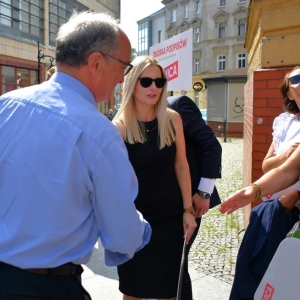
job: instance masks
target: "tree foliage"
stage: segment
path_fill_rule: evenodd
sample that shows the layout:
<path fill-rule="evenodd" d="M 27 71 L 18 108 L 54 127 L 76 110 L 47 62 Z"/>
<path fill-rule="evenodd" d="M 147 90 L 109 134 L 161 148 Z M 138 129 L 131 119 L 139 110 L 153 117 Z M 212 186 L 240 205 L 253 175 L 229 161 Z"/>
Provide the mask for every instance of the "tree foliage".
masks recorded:
<path fill-rule="evenodd" d="M 137 50 L 134 48 L 132 48 L 131 57 L 131 61 L 134 60 L 137 56 Z"/>

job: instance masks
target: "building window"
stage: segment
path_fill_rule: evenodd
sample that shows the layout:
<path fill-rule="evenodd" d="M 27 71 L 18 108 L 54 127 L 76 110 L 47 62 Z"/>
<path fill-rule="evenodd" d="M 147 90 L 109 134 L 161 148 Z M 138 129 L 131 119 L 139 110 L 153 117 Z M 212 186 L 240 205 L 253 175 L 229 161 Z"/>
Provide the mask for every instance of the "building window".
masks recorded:
<path fill-rule="evenodd" d="M 199 58 L 194 58 L 194 74 L 199 74 L 199 70 L 200 60 Z"/>
<path fill-rule="evenodd" d="M 41 0 L 21 0 L 17 1 L 7 0 L 2 0 L 0 3 L 0 24 L 5 25 L 33 35 L 42 38 L 43 36 L 43 4 Z"/>
<path fill-rule="evenodd" d="M 246 65 L 246 54 L 244 53 L 242 54 L 238 54 L 238 68 L 244 68 Z"/>
<path fill-rule="evenodd" d="M 220 0 L 220 7 L 225 7 L 226 5 L 226 0 Z"/>
<path fill-rule="evenodd" d="M 158 31 L 158 43 L 161 43 L 162 41 L 162 31 Z"/>
<path fill-rule="evenodd" d="M 187 19 L 188 17 L 188 5 L 185 5 L 184 10 L 184 18 Z"/>
<path fill-rule="evenodd" d="M 7 26 L 12 27 L 12 8 L 10 5 L 11 0 L 3 0 L 5 1 L 1 1 L 0 6 L 0 23 Z"/>
<path fill-rule="evenodd" d="M 145 22 L 138 25 L 138 51 L 139 55 L 147 55 L 148 53 L 148 37 L 149 33 L 148 26 L 148 22 Z"/>
<path fill-rule="evenodd" d="M 224 55 L 219 55 L 218 58 L 218 71 L 225 71 L 226 65 L 226 56 Z"/>
<path fill-rule="evenodd" d="M 196 1 L 196 10 L 195 8 L 196 14 L 200 14 L 200 1 Z"/>
<path fill-rule="evenodd" d="M 199 43 L 200 41 L 200 28 L 198 27 L 199 28 L 194 28 L 194 43 Z"/>
<path fill-rule="evenodd" d="M 1 94 L 17 89 L 25 87 L 32 85 L 37 84 L 37 71 L 28 69 L 8 66 L 1 65 L 3 66 L 0 66 L 1 72 Z"/>
<path fill-rule="evenodd" d="M 176 10 L 172 10 L 171 15 L 171 23 L 177 22 L 176 21 Z"/>
<path fill-rule="evenodd" d="M 246 27 L 246 21 L 245 19 L 241 19 L 239 20 L 238 21 L 238 34 L 239 36 L 243 36 L 245 35 Z"/>
<path fill-rule="evenodd" d="M 63 23 L 66 23 L 69 16 L 68 14 L 66 2 L 61 0 L 50 0 L 49 7 L 49 39 L 51 44 L 54 45 L 58 29 Z"/>
<path fill-rule="evenodd" d="M 226 36 L 225 30 L 226 26 L 226 22 L 222 22 L 224 23 L 219 23 L 219 36 L 220 40 L 221 38 L 225 38 Z"/>

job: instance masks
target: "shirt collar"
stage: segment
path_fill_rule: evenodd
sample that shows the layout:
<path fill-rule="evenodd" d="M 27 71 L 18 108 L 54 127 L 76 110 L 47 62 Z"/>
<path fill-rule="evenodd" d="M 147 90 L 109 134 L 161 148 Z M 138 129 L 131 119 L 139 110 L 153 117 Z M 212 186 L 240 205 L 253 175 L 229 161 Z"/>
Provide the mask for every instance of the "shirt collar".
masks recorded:
<path fill-rule="evenodd" d="M 93 105 L 96 106 L 96 102 L 94 97 L 90 90 L 81 82 L 75 78 L 65 73 L 59 72 L 55 72 L 51 77 L 49 80 L 61 85 L 69 88 L 81 95 L 89 102 Z"/>

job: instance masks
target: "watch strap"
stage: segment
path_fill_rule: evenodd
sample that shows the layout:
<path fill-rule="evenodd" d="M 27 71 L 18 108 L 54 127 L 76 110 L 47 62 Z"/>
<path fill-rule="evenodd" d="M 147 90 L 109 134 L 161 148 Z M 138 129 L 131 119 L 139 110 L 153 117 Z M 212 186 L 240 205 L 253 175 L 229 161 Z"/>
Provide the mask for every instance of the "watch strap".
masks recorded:
<path fill-rule="evenodd" d="M 199 196 L 201 196 L 203 199 L 208 200 L 211 198 L 211 194 L 210 193 L 204 192 L 200 190 L 197 191 L 197 192 Z"/>

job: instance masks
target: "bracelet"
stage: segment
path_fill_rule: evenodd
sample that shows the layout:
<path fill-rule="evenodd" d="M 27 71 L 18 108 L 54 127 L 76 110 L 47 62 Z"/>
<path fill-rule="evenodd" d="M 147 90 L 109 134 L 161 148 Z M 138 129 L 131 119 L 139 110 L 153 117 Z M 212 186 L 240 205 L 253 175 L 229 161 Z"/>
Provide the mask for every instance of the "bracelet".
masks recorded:
<path fill-rule="evenodd" d="M 192 207 L 186 208 L 183 209 L 183 213 L 189 213 L 193 215 L 195 215 L 195 213 L 193 207 L 194 206 L 190 206 Z"/>
<path fill-rule="evenodd" d="M 255 201 L 261 198 L 261 191 L 260 187 L 256 184 L 254 183 L 252 183 L 248 186 L 253 186 L 255 189 L 255 198 L 252 200 Z"/>

